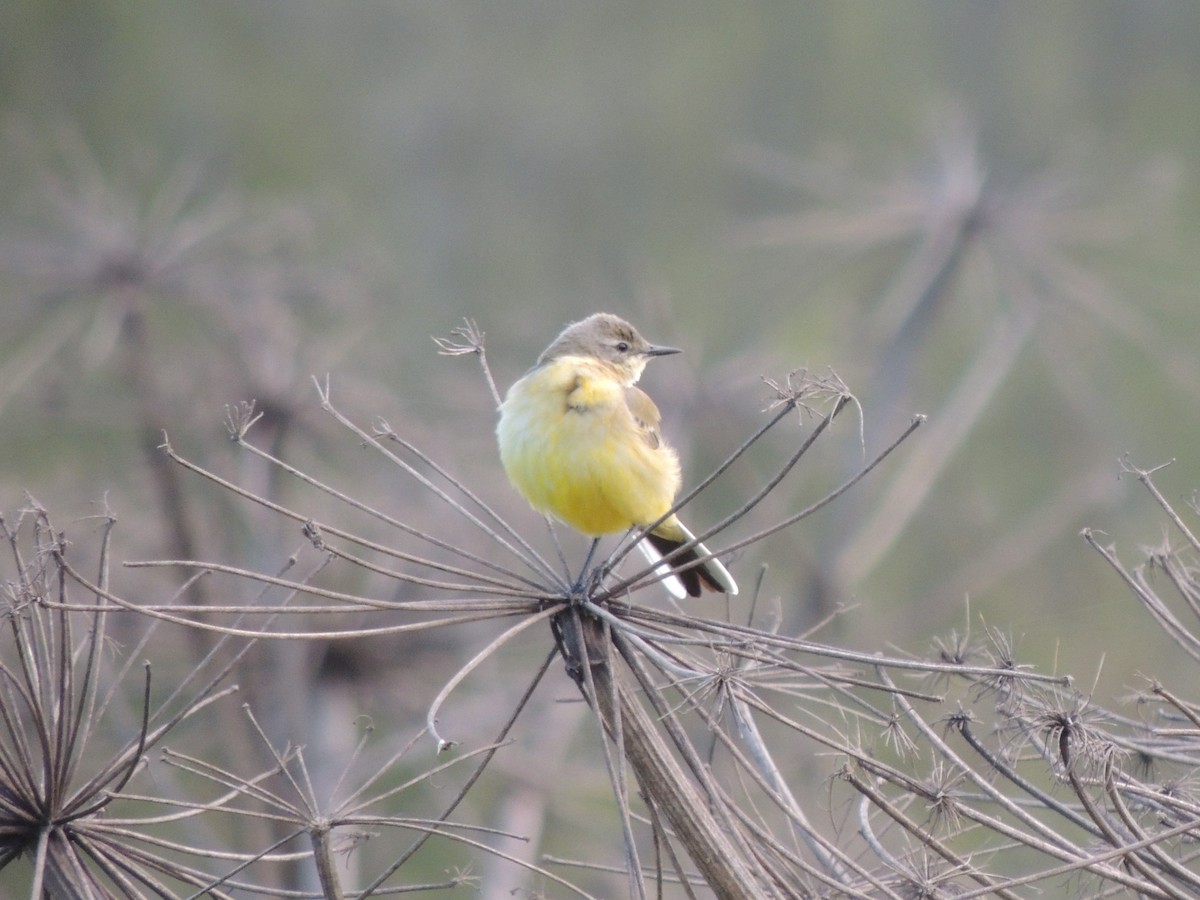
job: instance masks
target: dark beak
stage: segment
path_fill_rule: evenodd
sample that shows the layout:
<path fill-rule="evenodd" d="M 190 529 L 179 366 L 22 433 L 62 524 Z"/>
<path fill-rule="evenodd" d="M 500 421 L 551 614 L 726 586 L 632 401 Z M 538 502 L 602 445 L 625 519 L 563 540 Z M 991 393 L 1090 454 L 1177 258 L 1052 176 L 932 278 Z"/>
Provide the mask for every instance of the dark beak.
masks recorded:
<path fill-rule="evenodd" d="M 668 347 L 668 346 L 651 345 L 644 351 L 645 355 L 650 357 L 670 355 L 682 352 L 681 348 Z"/>

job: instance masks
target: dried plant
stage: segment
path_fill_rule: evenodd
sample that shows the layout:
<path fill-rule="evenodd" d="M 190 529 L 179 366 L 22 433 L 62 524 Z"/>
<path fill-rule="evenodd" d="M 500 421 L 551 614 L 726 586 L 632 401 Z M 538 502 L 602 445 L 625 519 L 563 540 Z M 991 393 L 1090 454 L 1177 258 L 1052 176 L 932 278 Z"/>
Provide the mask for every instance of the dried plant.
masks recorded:
<path fill-rule="evenodd" d="M 718 619 L 664 606 L 656 572 L 625 560 L 634 534 L 618 542 L 578 591 L 562 562 L 548 559 L 477 494 L 381 420 L 368 432 L 338 411 L 324 382 L 321 404 L 340 424 L 446 505 L 446 530 L 434 533 L 342 493 L 253 444 L 254 405 L 231 407 L 227 427 L 238 445 L 342 507 L 390 528 L 394 538 L 383 542 L 253 493 L 163 447 L 172 461 L 295 524 L 320 558 L 301 578 L 192 559 L 131 563 L 136 567 L 181 567 L 220 581 L 257 585 L 260 595 L 237 604 L 132 603 L 107 587 L 107 553 L 95 579 L 77 569 L 43 511 L 28 512 L 36 552 L 28 563 L 13 529 L 6 529 L 19 576 L 11 582 L 5 714 L 6 862 L 24 853 L 35 859 L 35 883 L 80 896 L 176 894 L 176 883 L 213 896 L 277 892 L 279 866 L 310 866 L 320 897 L 366 896 L 398 890 L 407 864 L 432 839 L 457 843 L 487 859 L 505 834 L 454 816 L 462 801 L 503 754 L 556 659 L 593 712 L 625 850 L 619 870 L 629 896 L 846 897 L 1024 896 L 1025 887 L 1092 895 L 1116 890 L 1152 897 L 1186 897 L 1200 888 L 1193 843 L 1200 835 L 1200 807 L 1191 784 L 1200 733 L 1198 706 L 1155 682 L 1139 698 L 1139 720 L 1108 711 L 1064 678 L 1023 667 L 1008 636 L 995 628 L 936 641 L 929 660 L 860 653 L 754 624 L 758 597 L 747 614 Z M 322 642 L 464 627 L 492 625 L 493 638 L 428 698 L 425 730 L 362 774 L 364 737 L 327 796 L 310 779 L 301 748 L 280 746 L 248 716 L 266 758 L 251 774 L 171 748 L 163 763 L 213 790 L 178 796 L 133 788 L 130 777 L 168 733 L 215 701 L 234 661 L 259 641 Z M 142 703 L 142 723 L 97 767 L 92 738 L 117 689 L 97 703 L 104 623 L 117 613 L 208 632 L 241 648 L 206 680 L 190 674 L 165 704 Z M 816 512 L 868 474 L 914 427 L 827 497 L 779 522 L 750 525 L 761 500 L 787 476 L 850 401 L 848 391 L 829 379 L 795 376 L 777 392 L 765 424 L 711 476 L 715 478 L 804 408 L 825 409 L 762 491 L 698 536 L 719 554 L 744 546 Z M 463 686 L 513 647 L 526 685 L 494 734 L 444 734 L 439 721 Z M 1129 573 L 1089 532 L 1087 537 L 1185 651 L 1196 655 L 1195 629 L 1151 588 L 1148 569 L 1163 572 L 1193 620 L 1200 611 L 1194 564 L 1169 547 L 1152 551 L 1147 568 Z M 274 838 L 251 853 L 164 839 L 157 829 L 199 819 L 272 820 Z M 568 893 L 593 897 L 582 883 L 613 862 L 586 856 L 504 859 Z M 450 802 L 426 814 L 398 810 L 415 786 L 463 766 L 471 771 Z M 326 588 L 321 579 L 340 570 L 359 571 L 373 584 L 405 586 L 409 600 Z M 451 761 L 385 787 L 422 735 Z M 337 847 L 355 855 L 397 843 L 405 831 L 417 836 L 368 873 L 338 865 Z M 1166 510 L 1193 555 L 1200 547 L 1183 518 L 1156 492 L 1150 473 L 1130 467 Z M 485 536 L 495 551 L 477 553 L 460 535 L 469 528 Z M 323 617 L 341 623 L 349 612 L 366 619 L 362 627 L 314 627 Z M 827 779 L 822 802 L 814 803 L 813 760 Z M 452 872 L 442 887 L 473 883 L 470 868 Z M 117 816 L 117 808 L 149 803 L 156 813 Z M 75 621 L 88 621 L 81 644 L 71 629 Z M 83 590 L 91 601 L 69 600 L 68 588 Z"/>
<path fill-rule="evenodd" d="M 784 629 L 764 572 L 745 607 L 667 606 L 659 572 L 629 556 L 639 532 L 620 538 L 582 577 L 572 577 L 567 551 L 513 524 L 443 458 L 382 419 L 367 429 L 335 406 L 328 379 L 317 386 L 322 409 L 412 489 L 367 500 L 290 461 L 252 402 L 228 408 L 228 436 L 263 478 L 228 478 L 161 441 L 157 482 L 181 503 L 189 473 L 302 536 L 302 549 L 276 563 L 197 558 L 192 542 L 174 540 L 175 558 L 127 563 L 131 569 L 184 574 L 175 597 L 136 600 L 109 581 L 111 516 L 100 521 L 98 564 L 91 569 L 36 503 L 1 531 L 9 546 L 0 680 L 0 868 L 27 862 L 28 896 L 378 896 L 428 889 L 583 896 L 770 898 L 814 896 L 912 898 L 1043 895 L 1185 897 L 1200 894 L 1200 805 L 1193 778 L 1200 758 L 1200 701 L 1151 678 L 1133 699 L 1138 715 L 1122 715 L 1065 676 L 1028 667 L 1008 632 L 972 623 L 933 643 L 927 658 L 849 649 Z M 1012 307 L 995 319 L 943 415 L 933 465 L 895 481 L 856 538 L 832 554 L 833 583 L 850 584 L 887 552 L 1034 332 L 1036 279 L 1059 280 L 1072 298 L 1127 335 L 1145 337 L 1136 320 L 1045 242 L 1027 242 L 1028 224 L 1049 235 L 1063 209 L 1037 193 L 993 194 L 969 140 L 948 145 L 940 216 L 902 190 L 894 207 L 841 230 L 864 242 L 885 240 L 925 222 L 920 248 L 881 306 L 873 341 L 900 370 L 912 364 L 913 330 L 984 233 L 984 255 L 1010 261 Z M 314 682 L 289 683 L 269 650 L 329 652 L 411 635 L 432 646 L 446 633 L 485 643 L 452 671 L 405 684 L 421 722 L 395 715 L 384 736 L 361 724 L 336 773 L 285 733 L 308 730 L 270 707 Z M 678 500 L 677 510 L 773 444 L 781 461 L 696 538 L 719 555 L 736 554 L 844 499 L 923 422 L 918 416 L 827 494 L 797 509 L 771 502 L 856 399 L 837 376 L 800 370 L 773 380 L 763 420 L 728 458 Z M 1152 472 L 1129 465 L 1179 535 L 1131 570 L 1089 530 L 1086 538 L 1191 663 L 1200 659 L 1196 532 L 1156 489 Z M 87 256 L 84 277 L 135 324 L 149 291 L 183 289 L 167 269 L 124 252 L 109 269 Z M 193 193 L 166 189 L 147 220 L 206 227 L 166 229 L 158 259 L 192 260 L 191 250 L 225 234 L 222 216 L 179 217 Z M 596 832 L 552 821 L 552 789 L 581 794 L 590 768 L 604 771 L 612 845 L 594 845 Z M 536 752 L 564 736 L 541 730 L 558 702 L 548 695 L 561 672 L 586 711 L 575 744 L 596 751 L 569 771 Z M 540 789 L 530 815 L 490 814 L 476 796 L 510 782 Z M 443 355 L 479 358 L 496 401 L 482 330 L 470 321 L 437 344 Z M 253 686 L 235 734 L 226 712 L 238 676 Z M 98 216 L 82 232 L 110 236 L 112 220 Z M 128 651 L 108 646 L 114 631 L 133 643 Z M 176 645 L 203 651 L 180 665 Z M 803 602 L 804 588 L 787 584 L 788 601 Z M 816 216 L 808 230 L 826 232 L 831 220 Z M 748 239 L 780 239 L 766 227 Z"/>

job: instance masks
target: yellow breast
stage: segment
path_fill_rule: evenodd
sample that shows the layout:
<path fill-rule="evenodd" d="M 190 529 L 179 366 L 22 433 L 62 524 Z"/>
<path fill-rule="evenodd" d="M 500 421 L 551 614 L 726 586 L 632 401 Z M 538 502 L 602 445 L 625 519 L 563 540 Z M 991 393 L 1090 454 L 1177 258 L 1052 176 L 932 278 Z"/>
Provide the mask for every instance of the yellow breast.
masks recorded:
<path fill-rule="evenodd" d="M 535 509 L 560 519 L 590 537 L 620 531 L 655 520 L 668 510 L 680 485 L 679 463 L 674 451 L 664 443 L 652 444 L 626 404 L 624 387 L 604 365 L 582 357 L 561 357 L 530 372 L 511 388 L 501 408 L 497 432 L 501 459 L 509 479 Z"/>

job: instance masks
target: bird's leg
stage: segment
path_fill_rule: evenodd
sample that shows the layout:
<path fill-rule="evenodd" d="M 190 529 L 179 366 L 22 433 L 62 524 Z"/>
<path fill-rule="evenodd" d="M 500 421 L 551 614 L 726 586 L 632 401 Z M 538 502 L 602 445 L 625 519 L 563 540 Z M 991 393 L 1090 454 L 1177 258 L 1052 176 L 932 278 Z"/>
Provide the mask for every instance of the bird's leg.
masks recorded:
<path fill-rule="evenodd" d="M 610 554 L 604 562 L 597 564 L 590 579 L 590 586 L 593 591 L 599 591 L 603 586 L 604 579 L 608 577 L 612 569 L 611 562 L 614 554 Z M 637 526 L 632 526 L 622 540 L 626 540 L 633 535 L 641 535 L 641 529 Z M 589 562 L 596 546 L 594 542 L 588 557 Z M 587 568 L 585 564 L 585 573 Z"/>
<path fill-rule="evenodd" d="M 574 592 L 579 592 L 583 590 L 585 577 L 587 574 L 591 561 L 600 542 L 600 537 L 596 537 L 592 541 L 579 575 L 574 584 L 572 590 Z"/>

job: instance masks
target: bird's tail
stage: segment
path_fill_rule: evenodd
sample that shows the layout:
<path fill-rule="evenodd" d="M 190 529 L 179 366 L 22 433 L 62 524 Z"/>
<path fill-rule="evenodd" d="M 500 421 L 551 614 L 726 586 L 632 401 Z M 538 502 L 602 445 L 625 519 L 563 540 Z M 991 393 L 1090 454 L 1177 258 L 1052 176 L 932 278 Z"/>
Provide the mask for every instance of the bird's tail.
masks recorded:
<path fill-rule="evenodd" d="M 737 595 L 738 591 L 736 581 L 722 563 L 714 557 L 707 558 L 710 551 L 702 544 L 697 544 L 687 551 L 674 557 L 669 563 L 662 563 L 663 558 L 684 544 L 694 540 L 694 536 L 675 516 L 637 543 L 648 561 L 656 566 L 655 572 L 663 577 L 663 582 L 676 599 L 683 599 L 687 596 L 698 597 L 705 590 Z"/>

